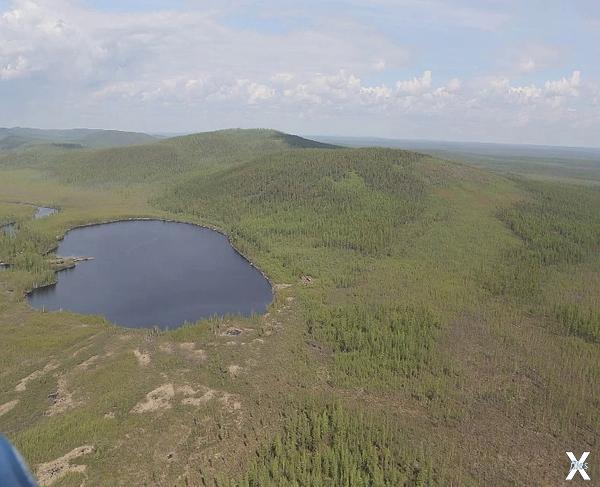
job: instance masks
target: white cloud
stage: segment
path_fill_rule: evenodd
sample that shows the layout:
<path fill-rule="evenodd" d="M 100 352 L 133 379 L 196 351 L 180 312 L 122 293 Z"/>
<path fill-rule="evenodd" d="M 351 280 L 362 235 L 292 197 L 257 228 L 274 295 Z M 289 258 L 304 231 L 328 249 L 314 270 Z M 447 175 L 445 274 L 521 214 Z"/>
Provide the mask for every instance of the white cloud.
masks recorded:
<path fill-rule="evenodd" d="M 509 86 L 507 90 L 507 95 L 512 99 L 518 102 L 524 102 L 526 103 L 532 101 L 541 97 L 543 93 L 542 89 L 534 85 L 529 85 L 527 86 L 517 86 L 515 87 Z"/>
<path fill-rule="evenodd" d="M 462 82 L 457 78 L 453 78 L 448 82 L 447 86 L 447 90 L 452 93 L 457 92 L 461 89 L 462 85 Z"/>
<path fill-rule="evenodd" d="M 581 72 L 577 69 L 568 77 L 564 77 L 557 80 L 547 80 L 541 85 L 534 84 L 524 85 L 511 85 L 510 80 L 506 77 L 492 77 L 487 80 L 487 85 L 484 89 L 480 91 L 480 95 L 484 97 L 495 96 L 502 96 L 508 101 L 522 103 L 555 101 L 555 98 L 578 97 L 580 93 L 581 81 Z"/>
<path fill-rule="evenodd" d="M 411 95 L 417 95 L 430 88 L 432 80 L 432 72 L 428 70 L 423 73 L 422 77 L 418 78 L 414 78 L 409 80 L 403 81 L 397 81 L 396 86 L 397 90 L 401 93 L 405 93 Z"/>
<path fill-rule="evenodd" d="M 194 8 L 128 13 L 101 11 L 82 6 L 79 0 L 12 0 L 10 9 L 0 14 L 0 124 L 41 125 L 44 116 L 48 124 L 88 125 L 151 130 L 197 130 L 228 126 L 258 125 L 290 130 L 342 132 L 340 126 L 372 133 L 379 127 L 387 131 L 417 126 L 424 132 L 417 135 L 447 138 L 460 129 L 476 133 L 496 133 L 502 126 L 528 128 L 553 123 L 569 128 L 578 120 L 579 126 L 600 128 L 600 89 L 587 78 L 594 72 L 582 65 L 585 77 L 578 71 L 543 81 L 541 70 L 555 66 L 563 51 L 550 45 L 525 43 L 517 49 L 507 51 L 497 76 L 480 81 L 475 76 L 485 77 L 484 69 L 469 77 L 460 67 L 473 66 L 466 45 L 463 59 L 439 67 L 434 55 L 435 39 L 415 38 L 410 24 L 421 18 L 424 25 L 464 34 L 465 29 L 496 30 L 504 26 L 509 16 L 498 9 L 468 6 L 463 0 L 369 0 L 370 9 L 357 0 L 349 0 L 347 8 L 334 17 L 314 15 L 300 26 L 275 31 L 233 27 L 225 18 L 243 8 L 240 2 L 189 2 Z M 354 6 L 360 14 L 380 8 L 390 30 L 378 29 L 377 22 L 348 13 Z M 295 2 L 282 0 L 285 9 L 307 15 Z M 409 64 L 411 58 L 433 69 L 419 70 Z M 264 14 L 271 4 L 267 2 L 255 7 Z M 404 31 L 391 29 L 398 23 L 410 26 Z M 410 49 L 397 41 L 404 38 Z M 401 70 L 408 75 L 392 77 Z"/>
<path fill-rule="evenodd" d="M 162 79 L 200 74 L 220 78 L 226 83 L 236 79 L 250 79 L 254 82 L 266 72 L 275 72 L 273 82 L 286 83 L 299 74 L 336 72 L 341 67 L 358 73 L 373 70 L 372 52 L 378 52 L 387 59 L 393 59 L 396 67 L 408 58 L 407 50 L 377 32 L 357 23 L 330 21 L 327 29 L 305 28 L 282 35 L 227 27 L 221 21 L 218 10 L 199 10 L 144 12 L 134 14 L 96 11 L 82 7 L 74 0 L 13 0 L 11 9 L 0 15 L 0 66 L 5 78 L 26 77 L 35 73 L 46 79 L 100 82 L 105 79 L 112 83 L 158 81 Z M 267 94 L 259 89 L 256 96 L 263 99 Z"/>
<path fill-rule="evenodd" d="M 273 82 L 279 84 L 287 84 L 291 82 L 295 77 L 293 73 L 287 72 L 278 72 L 280 73 L 276 73 L 269 79 Z"/>
<path fill-rule="evenodd" d="M 233 98 L 239 98 L 250 104 L 255 104 L 259 102 L 271 99 L 275 96 L 275 90 L 269 86 L 243 79 L 245 80 L 237 80 L 235 86 L 229 91 Z"/>
<path fill-rule="evenodd" d="M 554 81 L 546 81 L 545 86 L 545 92 L 550 95 L 561 96 L 578 96 L 578 89 L 581 83 L 581 72 L 576 69 L 569 78 L 563 77 L 562 79 Z"/>
<path fill-rule="evenodd" d="M 11 56 L 0 57 L 1 61 L 0 62 L 0 80 L 7 80 L 22 77 L 29 69 L 29 65 L 27 60 L 21 54 L 15 54 L 17 55 Z"/>

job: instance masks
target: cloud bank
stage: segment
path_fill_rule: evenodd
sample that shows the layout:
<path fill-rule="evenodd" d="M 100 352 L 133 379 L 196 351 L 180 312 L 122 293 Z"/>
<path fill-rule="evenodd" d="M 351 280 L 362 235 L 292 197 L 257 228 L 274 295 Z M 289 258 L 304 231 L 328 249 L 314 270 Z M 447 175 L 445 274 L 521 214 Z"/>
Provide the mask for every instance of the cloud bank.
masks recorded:
<path fill-rule="evenodd" d="M 509 7 L 504 11 L 482 9 L 480 4 L 457 0 L 451 9 L 448 2 L 349 2 L 345 10 L 320 2 L 305 10 L 287 2 L 261 2 L 250 12 L 236 2 L 190 2 L 177 9 L 137 10 L 115 9 L 116 3 L 102 2 L 105 8 L 93 8 L 74 0 L 13 0 L 0 15 L 0 125 L 59 126 L 87 126 L 152 131 L 200 131 L 232 126 L 273 127 L 291 132 L 588 145 L 600 145 L 600 94 L 593 59 L 569 58 L 567 49 L 537 43 L 475 46 L 468 39 L 511 38 L 502 31 L 511 20 Z M 421 13 L 423 26 L 414 25 L 398 34 L 395 26 L 418 18 Z M 447 37 L 460 36 L 451 43 L 456 59 L 446 57 Z M 505 62 L 489 61 L 494 54 Z"/>

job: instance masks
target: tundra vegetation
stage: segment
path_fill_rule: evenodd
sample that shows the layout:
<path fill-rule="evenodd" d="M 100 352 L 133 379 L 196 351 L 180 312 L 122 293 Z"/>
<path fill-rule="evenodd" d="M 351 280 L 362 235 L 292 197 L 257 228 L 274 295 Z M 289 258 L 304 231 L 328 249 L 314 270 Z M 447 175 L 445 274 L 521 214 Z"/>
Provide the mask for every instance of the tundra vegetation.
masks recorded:
<path fill-rule="evenodd" d="M 0 235 L 0 260 L 11 265 L 0 273 L 0 430 L 9 436 L 47 485 L 133 484 L 140 485 L 458 485 L 553 484 L 566 476 L 565 450 L 594 451 L 600 429 L 600 188 L 559 181 L 548 182 L 505 175 L 409 151 L 377 148 L 343 149 L 268 130 L 231 130 L 162 140 L 127 147 L 83 148 L 36 144 L 0 153 L 0 223 L 16 223 L 15 236 Z M 275 298 L 266 315 L 214 317 L 167 332 L 121 329 L 96 316 L 37 312 L 28 307 L 24 297 L 27 290 L 56 280 L 52 260 L 57 238 L 74 225 L 134 217 L 169 218 L 212 226 L 228 234 L 236 247 L 265 273 L 275 285 Z M 20 201 L 58 207 L 62 211 L 46 219 L 32 221 L 33 208 L 15 204 Z M 597 463 L 590 462 L 590 477 L 600 476 Z"/>

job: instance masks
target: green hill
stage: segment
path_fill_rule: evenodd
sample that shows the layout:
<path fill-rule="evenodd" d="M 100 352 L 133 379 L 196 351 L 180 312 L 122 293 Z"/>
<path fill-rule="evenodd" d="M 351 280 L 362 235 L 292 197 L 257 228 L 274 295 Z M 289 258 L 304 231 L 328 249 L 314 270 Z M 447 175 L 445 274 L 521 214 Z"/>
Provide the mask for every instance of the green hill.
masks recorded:
<path fill-rule="evenodd" d="M 510 456 L 508 446 L 518 442 L 536 445 L 538 431 L 560 431 L 554 449 L 562 442 L 576 441 L 578 426 L 598 424 L 599 416 L 589 405 L 599 398 L 596 391 L 580 389 L 588 379 L 571 381 L 566 367 L 556 367 L 555 357 L 561 356 L 589 378 L 599 373 L 596 348 L 600 334 L 600 313 L 595 296 L 600 268 L 600 190 L 592 188 L 511 180 L 485 171 L 408 151 L 385 149 L 307 150 L 266 155 L 235 167 L 191 178 L 167 190 L 153 202 L 162 209 L 224 229 L 237 246 L 277 282 L 305 283 L 299 292 L 304 339 L 319 351 L 309 355 L 327 366 L 327 384 L 342 396 L 351 391 L 370 391 L 363 396 L 365 410 L 386 416 L 390 409 L 416 408 L 438 426 L 412 425 L 412 412 L 402 421 L 401 433 L 388 423 L 387 442 L 415 444 L 417 438 L 437 438 L 420 443 L 429 452 L 417 462 L 424 467 L 411 480 L 412 453 L 394 453 L 395 462 L 382 469 L 382 486 L 399 482 L 467 485 L 486 475 L 494 485 L 510 478 L 528 479 L 529 472 L 504 470 L 497 458 L 498 451 Z M 285 432 L 260 453 L 244 481 L 259 485 L 268 481 L 278 483 L 297 476 L 309 484 L 343 481 L 317 462 L 305 466 L 306 451 L 296 450 L 308 431 L 319 431 L 322 409 L 309 408 L 307 425 L 286 421 Z M 357 465 L 381 465 L 376 456 L 341 461 L 325 435 L 306 448 L 323 454 L 341 476 L 343 471 L 363 482 L 375 481 Z M 362 427 L 348 424 L 333 443 L 346 452 L 365 440 L 351 439 Z M 492 468 L 456 468 L 463 458 L 459 451 L 483 454 Z M 485 446 L 472 431 L 488 431 L 490 421 L 507 434 L 497 431 Z M 436 433 L 437 427 L 454 435 L 454 426 L 470 430 L 458 440 Z M 525 376 L 534 372 L 544 386 L 534 387 Z M 568 426 L 574 414 L 581 419 L 577 428 Z M 515 423 L 531 425 L 516 434 L 513 429 Z M 387 456 L 393 448 L 389 443 L 377 452 Z"/>
<path fill-rule="evenodd" d="M 57 146 L 37 146 L 21 152 L 0 156 L 0 163 L 12 167 L 30 167 L 41 168 L 62 180 L 71 183 L 95 184 L 155 182 L 180 176 L 196 170 L 206 171 L 220 167 L 238 164 L 264 154 L 309 147 L 322 148 L 331 148 L 335 147 L 275 131 L 263 129 L 249 130 L 234 129 L 172 138 L 149 144 L 77 151 L 67 150 L 61 152 Z"/>
<path fill-rule="evenodd" d="M 565 475 L 565 465 L 555 459 L 570 444 L 589 452 L 596 442 L 599 417 L 600 257 L 600 188 L 519 179 L 410 151 L 380 148 L 344 149 L 269 130 L 228 130 L 174 138 L 137 146 L 103 149 L 65 149 L 58 142 L 15 151 L 0 158 L 0 223 L 15 223 L 15 237 L 0 236 L 0 261 L 11 265 L 0 273 L 0 325 L 7 331 L 0 342 L 0 403 L 8 411 L 0 417 L 0 426 L 33 465 L 47 463 L 84 444 L 98 449 L 82 459 L 88 484 L 211 485 L 467 485 L 552 484 Z M 99 317 L 34 311 L 23 303 L 25 291 L 55 279 L 51 250 L 58 236 L 75 225 L 134 217 L 165 218 L 216 227 L 272 281 L 276 297 L 264 316 L 213 318 L 166 332 L 116 328 Z M 44 220 L 31 220 L 33 209 L 14 201 L 46 203 L 62 211 Z M 55 394 L 72 401 L 58 414 L 46 415 Z M 131 412 L 138 403 L 155 401 L 158 409 L 139 414 Z M 536 451 L 536 462 L 522 462 L 523 452 Z M 25 379 L 27 391 L 15 390 Z"/>
<path fill-rule="evenodd" d="M 249 237 L 256 242 L 269 238 L 271 230 L 280 235 L 284 226 L 289 233 L 293 228 L 314 244 L 368 252 L 385 251 L 394 230 L 417 216 L 422 209 L 422 199 L 426 189 L 423 177 L 419 172 L 418 163 L 428 158 L 420 154 L 402 151 L 384 150 L 304 149 L 267 155 L 223 171 L 193 177 L 178 185 L 158 202 L 170 211 L 191 213 L 212 221 L 219 226 L 236 222 L 246 214 L 257 219 Z"/>
<path fill-rule="evenodd" d="M 88 129 L 50 130 L 15 127 L 16 128 L 0 128 L 0 150 L 12 150 L 20 148 L 25 148 L 41 144 L 56 143 L 78 144 L 89 148 L 126 146 L 147 143 L 157 140 L 152 136 L 141 133 L 110 130 Z"/>

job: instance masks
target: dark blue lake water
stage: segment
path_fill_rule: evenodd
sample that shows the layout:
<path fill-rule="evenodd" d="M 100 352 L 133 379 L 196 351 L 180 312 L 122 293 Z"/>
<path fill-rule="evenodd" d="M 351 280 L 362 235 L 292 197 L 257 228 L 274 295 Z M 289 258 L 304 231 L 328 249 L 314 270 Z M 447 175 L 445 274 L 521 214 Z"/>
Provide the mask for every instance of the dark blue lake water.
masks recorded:
<path fill-rule="evenodd" d="M 271 286 L 261 273 L 233 249 L 225 236 L 211 230 L 188 224 L 157 221 L 126 221 L 81 228 L 68 232 L 57 251 L 57 255 L 64 257 L 93 257 L 94 260 L 79 263 L 74 269 L 58 272 L 56 285 L 34 290 L 27 298 L 34 308 L 48 310 L 67 310 L 85 314 L 98 314 L 119 325 L 136 328 L 157 326 L 164 329 L 177 327 L 186 322 L 192 322 L 214 315 L 263 313 L 273 298 Z"/>

